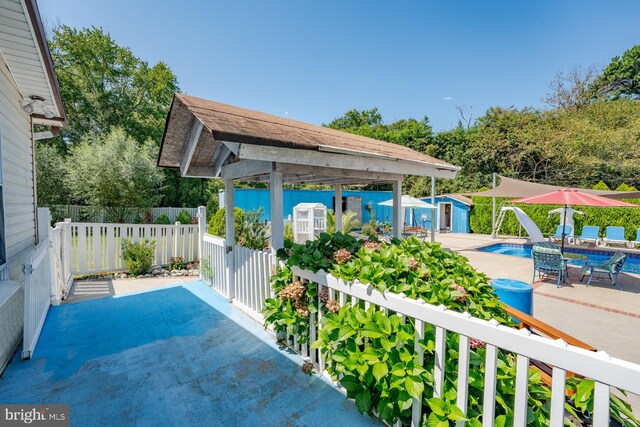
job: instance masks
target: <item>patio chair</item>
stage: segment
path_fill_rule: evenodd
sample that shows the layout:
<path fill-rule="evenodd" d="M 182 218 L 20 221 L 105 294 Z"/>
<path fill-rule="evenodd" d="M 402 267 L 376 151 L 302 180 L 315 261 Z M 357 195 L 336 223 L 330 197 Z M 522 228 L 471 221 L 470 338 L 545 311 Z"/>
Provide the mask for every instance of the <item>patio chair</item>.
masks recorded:
<path fill-rule="evenodd" d="M 549 241 L 561 241 L 562 239 L 562 231 L 563 227 L 562 225 L 558 225 L 556 229 L 556 231 L 554 235 L 549 236 Z M 573 231 L 572 226 L 568 225 L 565 225 L 565 238 L 567 242 L 571 243 L 572 239 L 571 235 Z"/>
<path fill-rule="evenodd" d="M 624 264 L 627 258 L 627 256 L 622 252 L 618 251 L 606 261 L 598 265 L 591 265 L 587 264 L 582 267 L 580 273 L 582 274 L 581 283 L 585 276 L 589 276 L 589 279 L 586 285 L 588 287 L 595 274 L 607 274 L 613 285 L 619 287 L 623 290 L 622 286 L 618 283 L 618 275 Z"/>
<path fill-rule="evenodd" d="M 534 269 L 532 283 L 536 280 L 536 272 L 541 280 L 544 276 L 548 277 L 553 274 L 557 274 L 557 287 L 560 287 L 561 282 L 566 281 L 567 271 L 567 260 L 563 258 L 561 251 L 558 249 L 539 246 L 532 246 L 532 256 L 534 264 Z"/>
<path fill-rule="evenodd" d="M 588 242 L 592 242 L 598 245 L 600 241 L 599 234 L 600 231 L 598 226 L 584 226 L 582 230 L 582 234 L 575 238 L 577 244 Z"/>
<path fill-rule="evenodd" d="M 605 237 L 601 241 L 603 245 L 615 244 L 619 244 L 625 246 L 629 243 L 625 238 L 625 231 L 624 227 L 620 226 L 608 226 L 606 228 Z"/>

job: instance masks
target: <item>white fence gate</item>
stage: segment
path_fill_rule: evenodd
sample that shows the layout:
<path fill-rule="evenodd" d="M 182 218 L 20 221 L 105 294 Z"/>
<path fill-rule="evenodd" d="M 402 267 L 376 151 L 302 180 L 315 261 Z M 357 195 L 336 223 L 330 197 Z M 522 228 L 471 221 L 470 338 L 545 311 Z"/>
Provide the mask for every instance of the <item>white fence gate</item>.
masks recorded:
<path fill-rule="evenodd" d="M 53 277 L 53 271 L 52 260 L 53 256 L 52 247 L 52 241 L 47 239 L 37 245 L 35 250 L 30 253 L 25 259 L 24 272 L 24 321 L 23 344 L 22 359 L 30 359 L 34 350 L 44 323 L 51 302 Z"/>
<path fill-rule="evenodd" d="M 258 320 L 262 321 L 261 313 L 265 299 L 271 295 L 270 280 L 275 255 L 268 251 L 259 251 L 240 246 L 235 244 L 232 252 L 226 253 L 225 240 L 205 233 L 203 240 L 201 267 L 201 274 L 203 279 L 222 295 L 239 304 L 245 311 Z"/>

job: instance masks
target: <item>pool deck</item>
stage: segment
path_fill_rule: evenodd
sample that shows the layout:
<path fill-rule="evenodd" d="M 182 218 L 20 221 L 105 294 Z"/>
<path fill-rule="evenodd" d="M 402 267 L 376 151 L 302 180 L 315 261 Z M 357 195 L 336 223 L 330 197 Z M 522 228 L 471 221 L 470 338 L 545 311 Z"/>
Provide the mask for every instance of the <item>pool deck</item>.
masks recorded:
<path fill-rule="evenodd" d="M 606 351 L 614 356 L 640 364 L 640 300 L 640 275 L 620 273 L 619 277 L 624 290 L 614 287 L 608 281 L 594 281 L 586 288 L 586 280 L 581 283 L 578 268 L 569 266 L 569 281 L 558 289 L 553 281 L 534 281 L 534 316 L 547 323 L 595 347 Z M 505 277 L 531 283 L 533 270 L 532 259 L 507 255 L 477 251 L 476 248 L 495 243 L 526 243 L 525 239 L 492 239 L 488 235 L 465 234 L 438 234 L 435 240 L 467 257 L 475 268 L 493 278 Z"/>
<path fill-rule="evenodd" d="M 272 336 L 260 325 L 218 295 L 202 282 L 187 282 L 169 287 L 128 294 L 121 293 L 166 285 L 170 281 L 155 279 L 134 281 L 122 280 L 98 284 L 101 289 L 84 286 L 94 300 L 87 295 L 77 295 L 77 301 L 50 308 L 33 360 L 23 362 L 16 356 L 0 379 L 0 401 L 4 403 L 70 404 L 71 424 L 77 426 L 122 425 L 326 425 L 373 425 L 375 421 L 358 413 L 354 404 L 322 377 L 305 375 L 300 369 L 301 359 L 277 346 Z M 109 292 L 117 295 L 98 298 L 100 292 Z"/>

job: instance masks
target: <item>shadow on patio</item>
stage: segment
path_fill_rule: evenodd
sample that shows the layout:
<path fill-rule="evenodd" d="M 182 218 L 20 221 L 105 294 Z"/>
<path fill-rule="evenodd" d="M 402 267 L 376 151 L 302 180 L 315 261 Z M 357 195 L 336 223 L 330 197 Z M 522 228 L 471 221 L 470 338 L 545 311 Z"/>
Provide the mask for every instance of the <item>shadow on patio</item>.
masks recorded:
<path fill-rule="evenodd" d="M 232 306 L 201 282 L 191 282 L 184 285 L 130 295 L 110 297 L 52 307 L 47 317 L 38 346 L 31 361 L 23 362 L 16 356 L 0 380 L 0 401 L 7 403 L 26 403 L 69 404 L 72 425 L 130 424 L 148 425 L 372 425 L 374 421 L 357 413 L 354 404 L 318 376 L 309 377 L 300 371 L 299 358 L 279 349 L 271 336 L 258 324 Z"/>

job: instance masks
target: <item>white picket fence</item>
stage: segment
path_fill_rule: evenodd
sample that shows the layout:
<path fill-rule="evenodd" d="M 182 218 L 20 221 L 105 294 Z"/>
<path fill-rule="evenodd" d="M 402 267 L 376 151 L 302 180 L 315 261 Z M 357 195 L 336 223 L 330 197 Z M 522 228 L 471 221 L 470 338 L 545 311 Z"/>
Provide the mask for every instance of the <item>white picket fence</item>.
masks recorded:
<path fill-rule="evenodd" d="M 201 265 L 202 278 L 217 291 L 230 300 L 238 304 L 249 314 L 257 320 L 262 321 L 261 313 L 265 299 L 271 295 L 270 280 L 274 258 L 272 252 L 254 250 L 236 244 L 230 253 L 226 252 L 225 240 L 215 236 L 204 234 Z"/>
<path fill-rule="evenodd" d="M 203 253 L 201 261 L 201 273 L 202 279 L 215 289 L 220 294 L 228 298 L 229 293 L 226 266 L 226 261 L 225 240 L 216 236 L 205 234 L 203 238 Z"/>
<path fill-rule="evenodd" d="M 177 223 L 173 225 L 82 223 L 69 223 L 71 231 L 71 268 L 72 274 L 83 274 L 120 271 L 125 269 L 121 256 L 121 243 L 124 238 L 129 238 L 136 242 L 144 238 L 155 240 L 155 264 L 164 265 L 169 263 L 171 257 L 181 256 L 187 261 L 198 259 L 199 255 L 199 230 L 197 224 L 181 225 Z"/>
<path fill-rule="evenodd" d="M 100 208 L 93 206 L 65 205 L 55 205 L 48 207 L 59 217 L 69 218 L 74 222 L 104 223 L 107 217 L 105 209 Z M 160 215 L 167 215 L 170 221 L 174 222 L 177 215 L 184 210 L 188 211 L 193 218 L 197 215 L 197 208 L 165 207 L 156 207 L 150 209 L 152 223 L 156 221 Z M 133 221 L 134 217 L 143 215 L 146 209 L 132 208 L 127 212 Z"/>
<path fill-rule="evenodd" d="M 38 244 L 34 250 L 26 257 L 24 268 L 24 322 L 22 359 L 30 359 L 36 345 L 50 305 L 54 280 L 53 279 L 53 260 L 52 241 L 48 239 Z"/>
<path fill-rule="evenodd" d="M 330 298 L 339 300 L 340 304 L 364 302 L 365 308 L 374 307 L 414 319 L 416 328 L 415 350 L 419 361 L 423 361 L 423 347 L 418 343 L 424 336 L 425 324 L 431 324 L 435 329 L 435 364 L 424 368 L 432 370 L 434 377 L 434 397 L 442 397 L 445 374 L 446 332 L 459 333 L 458 384 L 463 384 L 457 391 L 457 406 L 466 414 L 468 399 L 470 339 L 474 338 L 486 343 L 482 420 L 484 426 L 492 426 L 494 422 L 498 348 L 517 355 L 516 390 L 514 408 L 514 426 L 525 426 L 527 417 L 529 367 L 531 359 L 553 366 L 552 375 L 551 426 L 563 426 L 566 377 L 568 371 L 593 379 L 595 383 L 593 426 L 609 426 L 610 387 L 616 387 L 640 395 L 640 365 L 611 357 L 604 351 L 593 352 L 569 345 L 561 340 L 555 340 L 531 334 L 526 328 L 520 330 L 500 325 L 495 320 L 487 321 L 472 317 L 467 313 L 460 313 L 448 310 L 443 306 L 430 305 L 421 300 L 408 299 L 404 294 L 382 293 L 369 286 L 357 282 L 347 283 L 324 272 L 314 273 L 293 268 L 295 278 L 328 287 Z M 323 371 L 324 364 L 321 353 L 305 344 L 298 344 L 296 336 L 286 337 L 296 352 L 308 357 Z M 309 317 L 310 341 L 315 341 L 321 319 L 311 313 Z M 422 405 L 419 398 L 412 407 L 412 425 L 420 425 Z"/>

